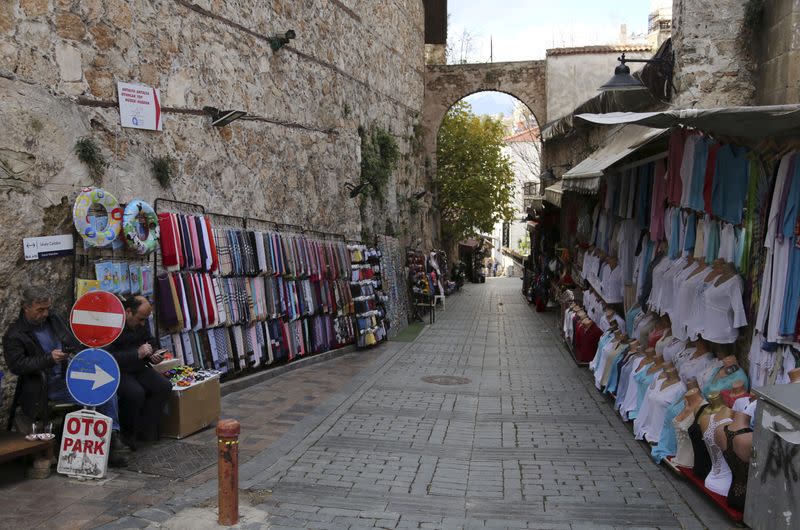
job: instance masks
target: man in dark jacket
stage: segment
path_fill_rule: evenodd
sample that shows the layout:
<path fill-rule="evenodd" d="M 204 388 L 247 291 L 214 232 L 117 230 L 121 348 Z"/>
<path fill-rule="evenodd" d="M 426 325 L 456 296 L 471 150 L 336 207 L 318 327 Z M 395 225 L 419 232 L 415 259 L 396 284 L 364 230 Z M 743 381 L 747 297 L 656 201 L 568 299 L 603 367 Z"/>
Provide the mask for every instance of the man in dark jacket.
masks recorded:
<path fill-rule="evenodd" d="M 154 340 L 147 322 L 152 310 L 151 306 L 145 297 L 136 295 L 123 301 L 126 313 L 126 321 L 125 328 L 120 336 L 108 349 L 117 360 L 122 374 L 119 390 L 120 416 L 123 438 L 130 446 L 136 438 L 145 441 L 155 441 L 158 437 L 158 428 L 162 410 L 172 388 L 171 383 L 151 366 L 161 362 L 164 358 L 153 349 Z"/>
<path fill-rule="evenodd" d="M 22 292 L 22 307 L 18 319 L 10 325 L 3 337 L 3 350 L 5 359 L 10 371 L 18 377 L 15 404 L 19 403 L 21 410 L 16 416 L 17 429 L 21 432 L 30 432 L 33 421 L 48 422 L 48 400 L 57 403 L 75 403 L 66 386 L 66 375 L 69 355 L 81 349 L 79 342 L 73 336 L 66 322 L 58 315 L 50 312 L 53 297 L 40 289 L 29 287 Z M 109 401 L 97 407 L 97 411 L 112 419 L 112 450 L 109 456 L 109 465 L 116 467 L 126 465 L 125 459 L 115 451 L 121 447 L 118 438 L 119 427 L 116 394 Z M 16 414 L 12 407 L 11 415 Z"/>

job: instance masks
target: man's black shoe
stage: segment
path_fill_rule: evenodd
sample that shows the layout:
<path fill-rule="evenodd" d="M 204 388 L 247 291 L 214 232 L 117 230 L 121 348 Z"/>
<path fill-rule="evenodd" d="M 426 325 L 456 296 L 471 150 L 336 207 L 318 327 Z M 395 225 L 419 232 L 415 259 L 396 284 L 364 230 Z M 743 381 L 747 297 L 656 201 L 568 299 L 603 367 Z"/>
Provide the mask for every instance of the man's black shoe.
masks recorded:
<path fill-rule="evenodd" d="M 138 447 L 135 436 L 130 434 L 122 434 L 120 438 L 122 443 L 126 446 L 132 451 L 137 451 Z"/>
<path fill-rule="evenodd" d="M 109 455 L 108 463 L 109 467 L 116 468 L 123 468 L 128 466 L 128 462 L 126 458 L 117 451 L 112 450 Z"/>

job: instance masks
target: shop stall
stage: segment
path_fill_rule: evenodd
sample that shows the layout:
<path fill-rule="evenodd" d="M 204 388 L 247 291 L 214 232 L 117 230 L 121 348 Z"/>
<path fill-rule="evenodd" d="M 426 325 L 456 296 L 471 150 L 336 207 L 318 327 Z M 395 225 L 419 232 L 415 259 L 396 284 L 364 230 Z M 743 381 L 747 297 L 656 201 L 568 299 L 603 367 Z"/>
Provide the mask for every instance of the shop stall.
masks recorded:
<path fill-rule="evenodd" d="M 383 291 L 381 251 L 353 242 L 348 245 L 343 236 L 262 220 L 207 212 L 201 205 L 159 198 L 152 205 L 138 198 L 122 204 L 109 190 L 86 188 L 77 196 L 72 216 L 78 234 L 73 269 L 76 298 L 88 291 L 104 290 L 122 297 L 141 295 L 149 300 L 154 310 L 150 325 L 158 347 L 170 352 L 158 368 L 173 381 L 173 391 L 161 426 L 164 434 L 181 438 L 215 421 L 219 411 L 220 382 L 293 360 L 347 346 L 369 347 L 386 339 L 388 297 Z"/>
<path fill-rule="evenodd" d="M 799 411 L 790 407 L 798 400 L 771 401 L 768 396 L 785 395 L 788 390 L 774 389 L 800 378 L 800 256 L 800 112 L 800 106 L 680 111 L 658 113 L 578 116 L 585 119 L 618 127 L 610 142 L 564 175 L 562 203 L 574 196 L 591 207 L 569 221 L 590 226 L 588 230 L 567 231 L 578 236 L 560 243 L 574 257 L 573 269 L 579 288 L 562 290 L 561 332 L 578 362 L 588 362 L 597 389 L 608 397 L 621 419 L 630 425 L 633 437 L 648 444 L 653 460 L 666 464 L 718 503 L 735 521 L 750 520 L 759 503 L 748 502 L 748 476 L 760 476 L 759 492 L 765 488 L 763 461 L 755 465 L 753 441 L 774 439 L 764 415 L 774 418 L 778 406 L 792 429 Z M 755 453 L 763 460 L 763 447 Z"/>

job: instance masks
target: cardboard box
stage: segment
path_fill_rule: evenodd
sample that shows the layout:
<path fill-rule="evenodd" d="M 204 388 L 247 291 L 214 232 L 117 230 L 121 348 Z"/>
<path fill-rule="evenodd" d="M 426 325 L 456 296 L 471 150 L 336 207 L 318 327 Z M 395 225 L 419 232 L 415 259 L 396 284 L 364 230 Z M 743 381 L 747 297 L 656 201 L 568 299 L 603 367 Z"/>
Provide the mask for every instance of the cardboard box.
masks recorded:
<path fill-rule="evenodd" d="M 160 428 L 162 436 L 179 439 L 184 438 L 210 425 L 218 420 L 221 408 L 220 399 L 220 382 L 218 376 L 182 389 L 173 389 L 172 393 L 167 402 L 166 410 L 162 416 Z"/>

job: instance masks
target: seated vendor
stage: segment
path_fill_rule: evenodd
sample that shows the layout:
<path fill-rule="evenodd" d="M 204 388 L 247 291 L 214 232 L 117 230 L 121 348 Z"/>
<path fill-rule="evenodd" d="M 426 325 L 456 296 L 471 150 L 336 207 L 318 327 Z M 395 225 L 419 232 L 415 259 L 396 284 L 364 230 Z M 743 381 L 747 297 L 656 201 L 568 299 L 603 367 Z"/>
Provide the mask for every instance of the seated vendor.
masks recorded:
<path fill-rule="evenodd" d="M 72 334 L 66 321 L 58 315 L 50 312 L 53 297 L 43 288 L 27 287 L 22 294 L 22 307 L 18 318 L 10 325 L 3 338 L 3 352 L 10 371 L 19 377 L 11 413 L 18 431 L 25 433 L 32 431 L 33 422 L 49 423 L 48 400 L 58 404 L 75 403 L 68 391 L 65 378 L 70 354 L 75 353 L 82 348 Z M 97 411 L 112 419 L 112 436 L 109 466 L 120 467 L 127 465 L 126 459 L 117 452 L 120 448 L 117 397 L 115 394 L 108 402 L 96 407 Z M 21 410 L 14 415 L 15 404 L 20 404 Z"/>
<path fill-rule="evenodd" d="M 154 349 L 155 341 L 151 333 L 148 320 L 152 310 L 151 305 L 145 297 L 138 295 L 123 300 L 126 317 L 125 327 L 118 339 L 106 349 L 116 358 L 121 370 L 121 379 L 118 392 L 123 439 L 130 447 L 135 448 L 135 440 L 146 441 L 154 441 L 158 439 L 158 428 L 163 407 L 171 391 L 172 384 L 152 367 L 163 360 L 163 356 Z"/>

